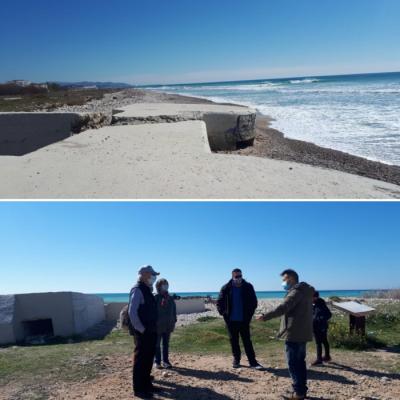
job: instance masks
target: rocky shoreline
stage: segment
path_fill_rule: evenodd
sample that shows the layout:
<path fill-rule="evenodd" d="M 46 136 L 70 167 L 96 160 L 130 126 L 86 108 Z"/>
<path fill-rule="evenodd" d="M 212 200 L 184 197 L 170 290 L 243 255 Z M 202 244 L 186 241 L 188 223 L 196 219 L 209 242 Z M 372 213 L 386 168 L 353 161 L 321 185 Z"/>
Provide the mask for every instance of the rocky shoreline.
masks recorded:
<path fill-rule="evenodd" d="M 270 127 L 271 119 L 259 113 L 256 122 L 256 137 L 253 144 L 241 149 L 220 152 L 227 154 L 236 154 L 246 156 L 251 156 L 296 162 L 353 174 L 394 184 L 400 185 L 400 166 L 389 165 L 316 145 L 310 142 L 286 138 L 283 133 Z M 213 104 L 213 102 L 205 99 L 166 93 L 139 89 L 127 89 L 115 93 L 105 94 L 103 98 L 95 100 L 81 106 L 65 106 L 56 110 L 62 112 L 71 112 L 100 113 L 108 115 L 110 121 L 113 109 L 136 103 L 154 103 Z"/>

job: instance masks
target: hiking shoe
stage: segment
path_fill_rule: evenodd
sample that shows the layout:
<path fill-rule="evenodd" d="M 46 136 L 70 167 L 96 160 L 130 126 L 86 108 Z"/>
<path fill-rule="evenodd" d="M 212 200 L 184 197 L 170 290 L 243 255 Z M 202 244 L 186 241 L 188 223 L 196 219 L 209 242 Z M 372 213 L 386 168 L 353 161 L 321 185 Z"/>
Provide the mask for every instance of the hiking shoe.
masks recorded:
<path fill-rule="evenodd" d="M 315 361 L 311 363 L 311 366 L 316 366 L 321 365 L 323 364 L 322 360 L 318 360 L 319 359 L 315 360 Z"/>
<path fill-rule="evenodd" d="M 255 364 L 251 364 L 250 367 L 251 368 L 253 369 L 262 371 L 265 370 L 264 366 L 263 366 L 257 362 Z"/>
<path fill-rule="evenodd" d="M 232 367 L 236 369 L 241 367 L 240 362 L 241 361 L 238 361 L 234 360 L 232 366 Z"/>
<path fill-rule="evenodd" d="M 326 356 L 321 359 L 325 362 L 329 362 L 332 361 L 332 360 L 330 356 Z"/>
<path fill-rule="evenodd" d="M 163 368 L 161 364 L 159 363 L 155 363 L 155 368 L 158 369 L 162 369 Z"/>
<path fill-rule="evenodd" d="M 169 362 L 163 362 L 163 367 L 166 369 L 171 369 L 172 367 L 171 363 Z"/>

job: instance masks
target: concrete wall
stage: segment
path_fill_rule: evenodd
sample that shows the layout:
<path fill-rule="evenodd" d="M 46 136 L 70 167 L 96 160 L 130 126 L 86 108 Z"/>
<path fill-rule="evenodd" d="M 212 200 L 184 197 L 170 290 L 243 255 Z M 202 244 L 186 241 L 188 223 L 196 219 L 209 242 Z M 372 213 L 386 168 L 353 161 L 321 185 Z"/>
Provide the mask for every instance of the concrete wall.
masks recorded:
<path fill-rule="evenodd" d="M 204 312 L 205 310 L 205 304 L 204 299 L 181 299 L 175 301 L 177 308 L 177 314 L 184 314 Z M 127 303 L 119 302 L 117 303 L 110 303 L 105 305 L 106 320 L 113 321 L 118 320 L 120 316 L 120 313 L 123 307 L 127 305 Z"/>
<path fill-rule="evenodd" d="M 72 304 L 71 292 L 60 292 L 58 293 L 40 293 L 20 294 L 16 295 L 16 306 L 15 323 L 16 337 L 17 341 L 21 341 L 25 339 L 23 322 L 28 321 L 51 318 L 53 323 L 54 336 L 70 336 L 75 334 L 74 327 L 74 318 Z"/>
<path fill-rule="evenodd" d="M 80 334 L 84 332 L 89 328 L 98 323 L 105 320 L 105 311 L 104 304 L 103 300 L 99 297 L 95 295 L 91 295 L 79 293 L 72 293 L 72 306 L 74 318 L 74 326 L 75 334 Z"/>
<path fill-rule="evenodd" d="M 79 125 L 80 118 L 80 114 L 76 113 L 50 113 L 46 112 L 40 113 L 28 113 L 18 112 L 16 113 L 0 113 L 0 155 L 22 155 L 33 151 L 50 144 L 64 139 L 70 136 L 74 126 Z"/>
<path fill-rule="evenodd" d="M 105 305 L 105 316 L 106 320 L 110 321 L 114 321 L 119 320 L 121 309 L 128 303 L 121 302 L 117 302 L 115 303 L 110 303 Z"/>
<path fill-rule="evenodd" d="M 74 325 L 74 319 L 72 303 L 72 296 L 71 292 L 60 292 L 56 293 L 37 293 L 16 295 L 15 331 L 17 341 L 23 341 L 25 337 L 24 332 L 23 322 L 28 321 L 51 318 L 53 323 L 54 335 L 67 337 L 75 334 Z"/>
<path fill-rule="evenodd" d="M 205 310 L 205 304 L 204 299 L 198 298 L 200 299 L 185 299 L 177 300 L 176 303 L 177 310 L 177 314 L 186 314 L 204 312 Z"/>
<path fill-rule="evenodd" d="M 14 343 L 16 340 L 14 328 L 15 295 L 4 295 L 0 297 L 0 345 L 6 345 L 4 344 Z"/>
<path fill-rule="evenodd" d="M 8 296 L 0 296 L 0 344 L 7 344 L 24 341 L 26 334 L 23 323 L 40 320 L 51 319 L 52 321 L 54 335 L 65 337 L 83 333 L 88 329 L 100 322 L 105 321 L 105 312 L 103 300 L 97 296 L 79 293 L 65 292 L 58 292 L 54 293 L 41 293 L 23 294 Z"/>

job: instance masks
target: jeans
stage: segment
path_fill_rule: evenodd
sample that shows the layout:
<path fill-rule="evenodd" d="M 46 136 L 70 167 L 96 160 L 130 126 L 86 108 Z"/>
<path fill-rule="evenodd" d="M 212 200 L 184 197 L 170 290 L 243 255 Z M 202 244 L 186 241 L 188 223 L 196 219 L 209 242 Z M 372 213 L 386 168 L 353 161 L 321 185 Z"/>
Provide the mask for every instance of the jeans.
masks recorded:
<path fill-rule="evenodd" d="M 322 345 L 324 346 L 325 352 L 325 357 L 329 358 L 330 356 L 330 350 L 329 343 L 327 337 L 327 332 L 326 330 L 320 331 L 314 330 L 314 334 L 317 348 L 317 360 L 321 361 L 322 359 Z"/>
<path fill-rule="evenodd" d="M 133 364 L 133 388 L 135 392 L 146 392 L 152 387 L 151 374 L 156 346 L 157 334 L 152 332 L 147 332 L 141 333 L 135 330 L 134 333 L 134 340 L 135 346 Z"/>
<path fill-rule="evenodd" d="M 301 396 L 305 396 L 308 390 L 307 383 L 306 353 L 306 342 L 292 342 L 286 341 L 286 356 L 290 377 L 291 375 L 293 389 L 295 393 Z"/>
<path fill-rule="evenodd" d="M 241 356 L 241 351 L 239 341 L 239 335 L 241 336 L 246 354 L 250 365 L 254 365 L 257 363 L 254 350 L 251 339 L 250 332 L 250 323 L 232 321 L 228 321 L 227 324 L 232 351 L 233 356 L 235 361 L 240 362 Z"/>
<path fill-rule="evenodd" d="M 158 334 L 157 337 L 156 347 L 155 360 L 156 364 L 160 364 L 161 362 L 161 341 L 162 343 L 162 356 L 163 362 L 169 363 L 169 348 L 170 334 L 171 333 L 167 332 L 166 333 Z"/>

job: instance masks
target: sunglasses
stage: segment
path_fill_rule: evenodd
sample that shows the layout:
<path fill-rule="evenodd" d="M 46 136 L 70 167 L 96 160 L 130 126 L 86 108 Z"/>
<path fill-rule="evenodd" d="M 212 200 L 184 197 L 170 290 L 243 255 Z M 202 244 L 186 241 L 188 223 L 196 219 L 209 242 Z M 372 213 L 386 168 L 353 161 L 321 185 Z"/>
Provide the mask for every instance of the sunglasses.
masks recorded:
<path fill-rule="evenodd" d="M 242 275 L 237 275 L 233 277 L 235 278 L 233 279 L 238 279 L 242 278 Z"/>

